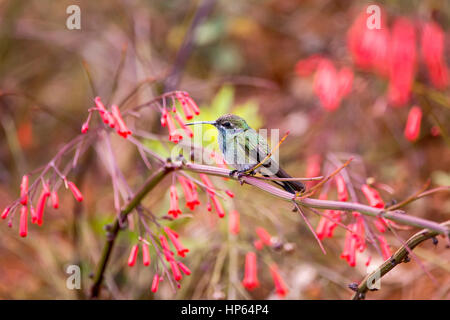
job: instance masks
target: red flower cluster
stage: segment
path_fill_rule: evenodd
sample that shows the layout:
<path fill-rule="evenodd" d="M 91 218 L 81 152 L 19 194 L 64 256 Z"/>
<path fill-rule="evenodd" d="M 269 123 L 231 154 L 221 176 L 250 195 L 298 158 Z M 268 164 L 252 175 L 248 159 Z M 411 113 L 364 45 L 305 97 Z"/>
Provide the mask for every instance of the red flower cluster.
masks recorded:
<path fill-rule="evenodd" d="M 97 110 L 104 123 L 111 128 L 116 128 L 117 133 L 121 136 L 125 138 L 133 133 L 128 129 L 123 119 L 118 106 L 113 104 L 111 107 L 111 111 L 108 111 L 102 102 L 100 97 L 96 97 L 94 100 L 96 108 L 90 110 L 88 118 L 82 126 L 81 131 L 82 133 L 86 133 L 89 129 L 89 124 L 91 117 L 91 110 Z"/>
<path fill-rule="evenodd" d="M 323 214 L 326 217 L 321 217 L 321 218 L 317 227 L 316 230 L 317 235 L 321 240 L 325 238 L 332 238 L 334 230 L 337 226 L 336 222 L 340 222 L 341 218 L 342 212 L 337 210 L 325 210 Z"/>
<path fill-rule="evenodd" d="M 46 203 L 48 198 L 51 197 L 51 202 L 54 209 L 59 208 L 59 199 L 56 191 L 50 192 L 50 186 L 45 182 L 42 183 L 42 189 L 37 201 L 36 210 L 32 204 L 32 199 L 28 197 L 30 193 L 29 186 L 29 175 L 23 175 L 20 187 L 20 198 L 13 204 L 5 208 L 1 215 L 1 219 L 5 219 L 13 215 L 18 205 L 21 205 L 20 211 L 19 228 L 19 233 L 21 237 L 26 237 L 28 234 L 28 212 L 30 212 L 31 218 L 31 222 L 40 226 L 43 224 L 43 216 Z M 65 180 L 64 181 L 71 190 L 76 200 L 80 201 L 84 200 L 82 194 L 73 182 Z M 12 221 L 10 218 L 9 224 L 10 228 L 12 225 Z"/>
<path fill-rule="evenodd" d="M 174 101 L 171 112 L 170 114 L 166 109 L 167 108 L 162 108 L 161 113 L 161 124 L 163 127 L 167 126 L 169 131 L 169 140 L 176 143 L 183 139 L 183 135 L 179 133 L 174 121 L 173 117 L 174 117 L 179 126 L 185 133 L 188 137 L 192 138 L 193 134 L 192 130 L 187 126 L 184 121 L 181 117 L 177 112 L 176 105 Z M 194 101 L 187 92 L 179 91 L 175 91 L 175 97 L 181 105 L 186 119 L 189 120 L 193 118 L 193 114 L 198 115 L 200 114 L 200 110 Z"/>

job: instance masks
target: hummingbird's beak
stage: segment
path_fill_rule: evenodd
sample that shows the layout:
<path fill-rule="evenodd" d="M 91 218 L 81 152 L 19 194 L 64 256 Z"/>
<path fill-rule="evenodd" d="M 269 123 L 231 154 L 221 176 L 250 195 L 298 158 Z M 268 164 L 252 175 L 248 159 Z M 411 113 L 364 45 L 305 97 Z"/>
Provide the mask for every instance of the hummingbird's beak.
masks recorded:
<path fill-rule="evenodd" d="M 210 124 L 215 126 L 216 125 L 216 121 L 200 121 L 196 122 L 187 123 L 184 125 L 191 125 L 206 124 Z"/>

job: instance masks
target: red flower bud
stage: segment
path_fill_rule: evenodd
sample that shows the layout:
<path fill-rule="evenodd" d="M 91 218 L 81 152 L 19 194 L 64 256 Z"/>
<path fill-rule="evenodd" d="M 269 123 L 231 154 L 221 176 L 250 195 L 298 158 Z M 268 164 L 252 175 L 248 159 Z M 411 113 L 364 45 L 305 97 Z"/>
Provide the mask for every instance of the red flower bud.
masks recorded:
<path fill-rule="evenodd" d="M 142 250 L 143 254 L 142 255 L 143 261 L 143 265 L 145 266 L 149 266 L 151 261 L 150 257 L 149 248 L 147 243 L 143 242 L 142 245 Z"/>
<path fill-rule="evenodd" d="M 258 252 L 260 249 L 261 251 L 264 245 L 263 242 L 259 239 L 256 240 L 255 241 L 254 239 L 253 244 L 256 250 L 257 248 Z"/>
<path fill-rule="evenodd" d="M 272 263 L 269 268 L 276 289 L 276 293 L 282 298 L 283 298 L 287 295 L 288 291 L 288 289 L 285 283 L 279 273 L 278 266 L 274 263 Z"/>
<path fill-rule="evenodd" d="M 137 257 L 138 253 L 138 249 L 139 247 L 137 244 L 133 246 L 130 252 L 130 254 L 128 260 L 128 266 L 132 267 L 133 265 L 134 267 Z"/>
<path fill-rule="evenodd" d="M 161 125 L 162 127 L 166 127 L 167 125 L 167 119 L 168 113 L 166 109 L 164 107 L 162 110 L 161 120 L 160 118 Z"/>
<path fill-rule="evenodd" d="M 364 184 L 361 189 L 365 196 L 370 206 L 377 208 L 384 208 L 385 204 L 378 192 L 378 191 L 372 188 L 365 184 Z"/>
<path fill-rule="evenodd" d="M 242 282 L 242 285 L 248 290 L 252 290 L 258 287 L 259 287 L 259 282 L 257 276 L 257 263 L 256 254 L 253 252 L 249 252 L 246 254 L 245 267 L 245 271 L 244 278 Z"/>
<path fill-rule="evenodd" d="M 219 217 L 219 218 L 223 218 L 225 216 L 225 212 L 222 206 L 222 205 L 219 200 L 216 196 L 211 196 L 211 199 L 215 208 L 216 211 Z"/>
<path fill-rule="evenodd" d="M 185 248 L 182 244 L 178 239 L 177 235 L 174 231 L 167 227 L 164 227 L 164 230 L 168 236 L 174 246 L 177 251 L 177 254 L 182 257 L 185 257 L 185 253 L 189 252 L 189 249 Z"/>
<path fill-rule="evenodd" d="M 182 138 L 183 140 L 183 136 L 177 132 L 177 129 L 174 122 L 172 117 L 171 114 L 168 114 L 167 117 L 167 124 L 169 131 L 169 141 L 171 141 L 175 143 L 178 143 Z"/>
<path fill-rule="evenodd" d="M 163 252 L 165 256 L 166 260 L 167 261 L 169 262 L 175 259 L 173 257 L 174 255 L 174 254 L 170 249 L 169 245 L 166 238 L 162 235 L 160 235 L 160 242 L 163 249 Z"/>
<path fill-rule="evenodd" d="M 186 91 L 184 94 L 186 98 L 186 102 L 187 102 L 189 106 L 196 115 L 198 115 L 200 114 L 200 110 L 197 105 L 194 101 L 189 95 Z"/>
<path fill-rule="evenodd" d="M 395 106 L 402 106 L 409 101 L 412 87 L 415 75 L 416 53 L 416 43 L 415 28 L 412 22 L 405 18 L 399 18 L 394 23 L 392 30 L 392 36 L 390 46 L 390 80 L 388 94 L 390 102 Z"/>
<path fill-rule="evenodd" d="M 272 237 L 265 229 L 261 227 L 257 227 L 255 230 L 258 236 L 265 245 L 270 246 L 272 245 L 271 239 Z"/>
<path fill-rule="evenodd" d="M 181 270 L 184 274 L 188 276 L 188 275 L 192 274 L 191 273 L 190 269 L 181 262 L 178 262 L 178 265 Z"/>
<path fill-rule="evenodd" d="M 230 213 L 229 218 L 229 232 L 232 234 L 238 234 L 240 230 L 240 215 L 238 211 L 234 210 L 233 209 Z"/>
<path fill-rule="evenodd" d="M 448 84 L 448 72 L 444 54 L 445 52 L 445 34 L 441 27 L 436 22 L 426 22 L 423 28 L 421 42 L 422 55 L 425 61 L 432 84 L 439 89 L 444 89 Z"/>
<path fill-rule="evenodd" d="M 23 206 L 21 207 L 20 216 L 20 220 L 19 233 L 21 237 L 25 237 L 27 236 L 28 228 L 28 224 L 27 220 L 28 216 L 28 210 L 27 206 Z"/>
<path fill-rule="evenodd" d="M 380 242 L 381 250 L 383 255 L 383 259 L 386 260 L 390 258 L 391 257 L 391 253 L 390 248 L 384 236 L 379 235 L 381 236 L 378 236 L 379 244 Z"/>
<path fill-rule="evenodd" d="M 170 261 L 170 264 L 174 278 L 177 281 L 181 280 L 182 276 L 177 263 L 175 260 L 171 260 L 173 261 Z"/>
<path fill-rule="evenodd" d="M 116 105 L 112 105 L 111 108 L 112 111 L 112 115 L 117 125 L 117 130 L 118 134 L 125 138 L 132 133 L 128 128 L 125 123 L 121 115 L 119 107 Z"/>
<path fill-rule="evenodd" d="M 230 198 L 234 198 L 234 193 L 230 190 L 225 190 L 225 192 Z"/>
<path fill-rule="evenodd" d="M 49 194 L 44 190 L 43 189 L 38 200 L 38 204 L 36 210 L 36 214 L 34 222 L 32 216 L 32 223 L 36 223 L 40 226 L 42 225 L 43 221 L 43 215 L 46 201 L 49 196 Z"/>
<path fill-rule="evenodd" d="M 96 96 L 98 97 L 95 97 L 94 101 L 101 117 L 102 119 L 105 124 L 109 124 L 110 120 L 109 114 L 102 102 L 100 97 Z"/>
<path fill-rule="evenodd" d="M 53 191 L 51 194 L 51 199 L 52 205 L 54 209 L 58 209 L 59 207 L 59 199 L 58 195 L 56 191 Z"/>
<path fill-rule="evenodd" d="M 69 181 L 67 182 L 68 186 L 72 192 L 75 199 L 79 202 L 83 201 L 83 196 L 79 189 L 76 186 L 73 182 Z"/>
<path fill-rule="evenodd" d="M 191 129 L 187 126 L 186 125 L 182 118 L 178 115 L 180 114 L 175 114 L 174 116 L 179 125 L 185 132 L 187 136 L 191 138 L 193 137 L 193 133 Z"/>
<path fill-rule="evenodd" d="M 181 105 L 185 116 L 187 120 L 189 120 L 193 118 L 193 114 L 191 109 L 182 93 L 178 92 L 176 94 L 176 98 L 177 98 Z"/>
<path fill-rule="evenodd" d="M 347 201 L 348 197 L 347 187 L 345 181 L 341 175 L 337 175 L 335 179 L 336 183 L 337 190 L 338 196 L 339 201 Z"/>
<path fill-rule="evenodd" d="M 155 293 L 157 292 L 160 280 L 160 279 L 158 274 L 155 274 L 152 282 L 151 290 L 154 294 Z"/>
<path fill-rule="evenodd" d="M 208 187 L 207 192 L 212 196 L 216 195 L 215 194 L 215 188 L 214 186 L 207 175 L 205 174 L 199 174 L 200 177 L 203 183 Z"/>
<path fill-rule="evenodd" d="M 27 206 L 28 194 L 28 188 L 29 180 L 28 175 L 24 175 L 22 178 L 22 181 L 20 187 L 20 199 L 21 197 L 20 203 L 25 206 L 26 204 Z"/>
<path fill-rule="evenodd" d="M 10 209 L 10 207 L 6 207 L 2 213 L 1 217 L 2 219 L 6 219 L 10 212 L 11 207 Z"/>
<path fill-rule="evenodd" d="M 176 188 L 173 184 L 170 188 L 170 207 L 168 213 L 169 215 L 173 215 L 174 218 L 177 218 L 178 215 L 182 213 L 180 209 L 179 210 L 178 196 Z"/>
<path fill-rule="evenodd" d="M 413 142 L 417 139 L 420 133 L 420 129 L 422 116 L 422 111 L 420 107 L 416 106 L 413 106 L 409 112 L 407 121 L 404 132 L 404 136 L 409 140 Z"/>

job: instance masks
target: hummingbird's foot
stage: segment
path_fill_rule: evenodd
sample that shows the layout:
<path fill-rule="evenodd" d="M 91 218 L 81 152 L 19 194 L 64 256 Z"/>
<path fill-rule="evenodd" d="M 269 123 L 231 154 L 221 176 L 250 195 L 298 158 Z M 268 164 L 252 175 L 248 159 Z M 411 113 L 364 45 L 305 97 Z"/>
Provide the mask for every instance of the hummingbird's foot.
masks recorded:
<path fill-rule="evenodd" d="M 229 177 L 233 177 L 238 171 L 239 170 L 233 170 L 229 172 Z"/>

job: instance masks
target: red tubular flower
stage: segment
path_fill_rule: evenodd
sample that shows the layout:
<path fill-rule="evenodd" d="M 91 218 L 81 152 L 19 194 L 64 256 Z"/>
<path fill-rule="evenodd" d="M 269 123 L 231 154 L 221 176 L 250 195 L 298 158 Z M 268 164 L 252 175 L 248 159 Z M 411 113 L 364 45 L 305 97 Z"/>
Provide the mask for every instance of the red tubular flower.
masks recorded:
<path fill-rule="evenodd" d="M 328 238 L 332 238 L 333 236 L 334 229 L 337 227 L 337 223 L 333 222 L 334 221 L 339 222 L 340 222 L 341 218 L 341 211 L 331 210 L 325 210 L 323 214 L 327 217 L 321 217 L 321 218 L 318 225 L 316 229 L 316 232 L 318 236 L 321 240 L 328 237 Z M 333 220 L 332 222 L 329 218 L 333 219 Z"/>
<path fill-rule="evenodd" d="M 371 258 L 373 257 L 369 256 L 365 263 L 365 265 L 366 267 L 370 265 L 371 261 Z"/>
<path fill-rule="evenodd" d="M 378 191 L 370 187 L 366 184 L 364 184 L 361 189 L 365 196 L 370 206 L 377 208 L 384 208 L 385 204 L 378 192 Z"/>
<path fill-rule="evenodd" d="M 189 120 L 193 118 L 193 112 L 187 102 L 185 97 L 181 92 L 177 92 L 176 94 L 176 98 L 177 98 L 181 105 L 186 119 Z"/>
<path fill-rule="evenodd" d="M 256 254 L 253 252 L 249 252 L 246 254 L 245 267 L 245 271 L 244 278 L 242 282 L 242 285 L 248 290 L 252 290 L 258 287 L 259 287 L 259 282 L 257 276 L 257 263 Z"/>
<path fill-rule="evenodd" d="M 150 257 L 149 248 L 147 243 L 143 242 L 142 245 L 142 251 L 143 265 L 145 266 L 149 266 L 151 261 Z"/>
<path fill-rule="evenodd" d="M 156 293 L 158 289 L 160 279 L 158 274 L 155 274 L 152 282 L 151 291 L 154 293 Z"/>
<path fill-rule="evenodd" d="M 184 92 L 184 94 L 186 98 L 186 102 L 187 102 L 189 106 L 195 114 L 195 115 L 199 115 L 200 114 L 200 110 L 197 105 L 194 101 L 189 95 L 187 92 Z"/>
<path fill-rule="evenodd" d="M 3 211 L 1 217 L 2 219 L 6 219 L 8 216 L 10 212 L 11 207 L 10 209 L 10 207 L 6 207 Z"/>
<path fill-rule="evenodd" d="M 314 92 L 318 97 L 323 107 L 328 111 L 332 111 L 336 110 L 339 106 L 341 100 L 341 96 L 339 92 L 338 76 L 336 69 L 331 61 L 327 59 L 322 59 L 318 66 L 314 79 Z"/>
<path fill-rule="evenodd" d="M 170 249 L 169 245 L 166 238 L 162 235 L 160 235 L 160 242 L 163 250 L 164 256 L 165 254 L 166 261 L 170 262 L 170 261 L 174 260 L 173 255 L 174 257 L 174 254 Z"/>
<path fill-rule="evenodd" d="M 381 236 L 378 236 L 379 244 L 380 242 L 381 250 L 383 255 L 383 259 L 386 260 L 390 258 L 391 257 L 391 253 L 390 248 L 384 236 L 379 235 Z"/>
<path fill-rule="evenodd" d="M 182 276 L 178 265 L 176 261 L 175 260 L 171 260 L 173 261 L 170 261 L 170 264 L 174 278 L 177 281 L 181 280 Z"/>
<path fill-rule="evenodd" d="M 20 203 L 25 206 L 26 204 L 27 206 L 28 196 L 28 188 L 29 180 L 28 175 L 24 175 L 22 178 L 22 181 L 20 187 L 20 199 L 21 197 Z"/>
<path fill-rule="evenodd" d="M 356 258 L 357 240 L 357 236 L 353 234 L 356 232 L 357 226 L 356 224 L 351 224 L 347 227 L 354 232 L 347 231 L 346 234 L 345 240 L 344 251 L 342 252 L 340 257 L 347 260 L 348 264 L 352 267 L 356 266 Z"/>
<path fill-rule="evenodd" d="M 180 114 L 175 114 L 174 116 L 176 121 L 177 121 L 180 127 L 185 131 L 186 135 L 190 137 L 191 138 L 193 137 L 193 133 L 191 129 L 187 126 L 186 125 L 182 118 L 178 115 Z"/>
<path fill-rule="evenodd" d="M 405 127 L 404 134 L 405 138 L 412 142 L 416 140 L 417 140 L 418 137 L 420 133 L 421 122 L 422 116 L 422 111 L 420 107 L 418 106 L 413 106 L 409 112 L 407 122 Z"/>
<path fill-rule="evenodd" d="M 177 218 L 178 215 L 182 213 L 180 209 L 179 210 L 178 196 L 176 188 L 173 184 L 170 188 L 170 207 L 168 213 L 169 215 L 173 215 L 174 218 Z"/>
<path fill-rule="evenodd" d="M 128 260 L 128 266 L 132 267 L 133 266 L 135 265 L 138 253 L 138 249 L 139 247 L 137 244 L 133 246 L 130 252 L 130 254 Z"/>
<path fill-rule="evenodd" d="M 40 226 L 42 225 L 43 221 L 43 215 L 46 201 L 49 196 L 48 192 L 47 192 L 44 190 L 43 189 L 38 200 L 38 203 L 36 211 L 36 215 L 34 221 L 32 216 L 32 223 L 36 223 Z"/>
<path fill-rule="evenodd" d="M 263 246 L 264 246 L 263 242 L 259 239 L 256 240 L 255 241 L 254 239 L 253 244 L 256 250 L 262 250 Z"/>
<path fill-rule="evenodd" d="M 376 228 L 377 228 L 379 232 L 384 233 L 386 231 L 386 227 L 387 223 L 386 223 L 385 219 L 380 217 L 381 218 L 377 218 L 379 219 L 374 220 L 374 224 Z"/>
<path fill-rule="evenodd" d="M 73 182 L 69 181 L 68 180 L 67 184 L 70 189 L 72 192 L 75 198 L 78 202 L 82 202 L 83 200 L 83 196 L 79 189 L 77 187 Z"/>
<path fill-rule="evenodd" d="M 171 141 L 175 143 L 178 143 L 183 137 L 182 135 L 178 133 L 173 119 L 170 113 L 167 114 L 167 120 L 166 118 L 168 128 L 169 130 L 169 141 Z"/>
<path fill-rule="evenodd" d="M 211 196 L 211 199 L 217 213 L 219 217 L 219 218 L 223 218 L 225 216 L 225 212 L 220 201 L 219 200 L 216 196 Z"/>
<path fill-rule="evenodd" d="M 128 128 L 125 123 L 120 112 L 120 110 L 118 106 L 117 105 L 113 105 L 111 106 L 112 114 L 113 116 L 117 125 L 117 130 L 118 134 L 125 138 L 127 138 L 127 136 L 132 134 L 132 133 Z"/>
<path fill-rule="evenodd" d="M 375 71 L 382 75 L 387 75 L 388 71 L 389 53 L 388 49 L 389 45 L 389 30 L 387 29 L 385 16 L 387 16 L 384 12 L 380 15 L 381 19 L 381 23 L 380 28 L 369 29 L 366 25 L 370 14 L 364 12 L 358 16 L 358 17 L 352 25 L 347 34 L 347 45 L 353 60 L 356 65 L 363 69 Z"/>
<path fill-rule="evenodd" d="M 81 129 L 81 133 L 85 134 L 86 133 L 87 133 L 89 129 L 89 124 L 87 120 L 85 123 L 84 122 Z"/>
<path fill-rule="evenodd" d="M 98 97 L 95 97 L 94 101 L 101 117 L 103 121 L 105 124 L 109 124 L 111 119 L 111 118 L 108 111 L 106 109 L 102 102 L 100 97 L 96 96 Z"/>
<path fill-rule="evenodd" d="M 343 97 L 347 96 L 351 91 L 352 88 L 354 75 L 352 70 L 351 69 L 347 67 L 343 67 L 338 73 L 338 87 L 339 95 Z"/>
<path fill-rule="evenodd" d="M 388 96 L 391 103 L 395 106 L 402 106 L 409 101 L 410 96 L 415 74 L 416 54 L 416 43 L 415 28 L 411 21 L 405 18 L 400 18 L 395 21 L 392 32 L 390 68 L 390 79 Z"/>
<path fill-rule="evenodd" d="M 215 194 L 215 188 L 214 186 L 207 175 L 205 174 L 199 174 L 200 177 L 203 183 L 208 187 L 207 192 L 212 196 L 216 195 Z"/>
<path fill-rule="evenodd" d="M 28 215 L 28 210 L 27 206 L 22 206 L 21 209 L 20 214 L 20 218 L 19 235 L 22 237 L 26 237 L 28 232 L 28 219 L 27 221 Z"/>
<path fill-rule="evenodd" d="M 160 118 L 161 125 L 162 127 L 166 127 L 167 125 L 167 119 L 168 113 L 166 109 L 164 107 L 161 112 L 162 112 L 161 119 Z"/>
<path fill-rule="evenodd" d="M 186 202 L 186 208 L 187 206 L 190 210 L 194 210 L 196 205 L 200 205 L 200 201 L 198 199 L 198 195 L 196 191 L 196 187 L 194 183 L 188 179 L 182 176 L 179 176 L 178 179 L 182 187 Z"/>
<path fill-rule="evenodd" d="M 337 175 L 335 179 L 336 183 L 337 190 L 338 196 L 339 201 L 347 201 L 348 199 L 348 194 L 346 185 L 345 181 L 341 175 Z"/>
<path fill-rule="evenodd" d="M 280 298 L 284 298 L 287 294 L 288 293 L 288 289 L 285 283 L 279 273 L 279 270 L 277 264 L 273 263 L 272 263 L 269 267 L 272 278 L 276 289 L 276 293 L 278 294 Z"/>
<path fill-rule="evenodd" d="M 54 209 L 58 209 L 59 207 L 59 199 L 58 195 L 56 191 L 53 191 L 51 194 L 51 199 L 52 205 Z"/>
<path fill-rule="evenodd" d="M 174 231 L 167 227 L 164 227 L 164 230 L 168 236 L 174 246 L 177 251 L 177 254 L 182 257 L 185 257 L 185 253 L 189 252 L 189 249 L 185 248 L 179 240 L 176 233 Z"/>
<path fill-rule="evenodd" d="M 178 265 L 181 270 L 184 274 L 188 276 L 189 274 L 190 276 L 191 272 L 189 268 L 181 262 L 178 262 Z"/>
<path fill-rule="evenodd" d="M 230 213 L 229 218 L 229 232 L 232 234 L 238 234 L 240 230 L 240 215 L 238 211 L 234 210 L 233 209 Z"/>
<path fill-rule="evenodd" d="M 322 240 L 326 237 L 327 233 L 327 231 L 328 219 L 324 217 L 321 217 L 318 224 L 316 228 L 316 233 L 319 239 Z"/>
<path fill-rule="evenodd" d="M 225 192 L 230 198 L 234 198 L 234 193 L 230 190 L 225 190 Z"/>
<path fill-rule="evenodd" d="M 300 60 L 296 63 L 295 70 L 298 76 L 303 77 L 311 75 L 316 69 L 319 63 L 323 58 L 320 54 L 316 54 L 304 59 Z"/>
<path fill-rule="evenodd" d="M 445 46 L 445 34 L 441 27 L 436 22 L 427 22 L 424 26 L 422 32 L 421 45 L 422 55 L 427 66 L 431 82 L 437 89 L 444 89 L 448 84 L 448 71 L 444 56 Z"/>
<path fill-rule="evenodd" d="M 255 230 L 258 236 L 265 245 L 270 246 L 272 245 L 271 239 L 272 237 L 265 229 L 261 227 L 257 227 Z"/>

